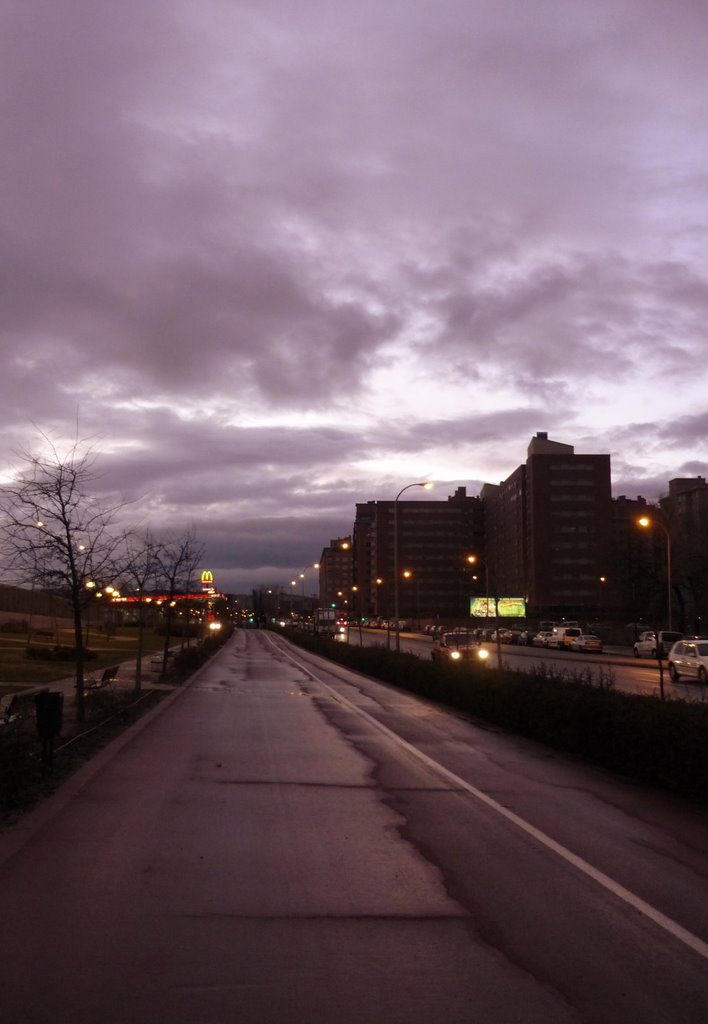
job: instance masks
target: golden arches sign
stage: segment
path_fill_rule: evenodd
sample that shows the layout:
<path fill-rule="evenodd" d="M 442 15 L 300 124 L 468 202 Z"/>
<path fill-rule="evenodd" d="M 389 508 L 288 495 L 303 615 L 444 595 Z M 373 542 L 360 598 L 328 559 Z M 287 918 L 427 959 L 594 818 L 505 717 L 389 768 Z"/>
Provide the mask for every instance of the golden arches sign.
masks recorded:
<path fill-rule="evenodd" d="M 204 570 L 201 574 L 201 581 L 202 585 L 212 585 L 214 581 L 212 572 L 208 570 Z"/>

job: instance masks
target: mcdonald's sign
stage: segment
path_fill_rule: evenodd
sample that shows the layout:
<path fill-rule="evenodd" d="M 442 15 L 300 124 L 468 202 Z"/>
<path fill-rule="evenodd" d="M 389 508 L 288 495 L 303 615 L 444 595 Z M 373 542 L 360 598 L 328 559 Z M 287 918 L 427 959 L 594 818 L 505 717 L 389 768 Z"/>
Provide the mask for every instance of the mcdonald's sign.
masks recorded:
<path fill-rule="evenodd" d="M 208 594 L 214 594 L 214 582 L 213 573 L 209 570 L 203 570 L 200 578 L 203 591 Z"/>

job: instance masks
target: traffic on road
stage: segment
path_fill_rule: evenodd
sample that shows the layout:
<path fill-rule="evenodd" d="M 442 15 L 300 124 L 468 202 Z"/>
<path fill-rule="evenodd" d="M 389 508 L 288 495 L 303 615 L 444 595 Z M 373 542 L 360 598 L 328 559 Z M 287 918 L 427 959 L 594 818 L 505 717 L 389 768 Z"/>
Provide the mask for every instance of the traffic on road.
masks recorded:
<path fill-rule="evenodd" d="M 569 676 L 580 675 L 586 680 L 606 686 L 611 685 L 622 691 L 647 695 L 658 695 L 664 688 L 664 694 L 691 701 L 708 701 L 708 685 L 700 673 L 701 661 L 694 657 L 688 668 L 670 670 L 669 661 L 634 656 L 632 648 L 604 647 L 599 651 L 591 644 L 573 643 L 574 637 L 567 645 L 555 650 L 544 646 L 502 643 L 498 646 L 494 640 L 475 640 L 476 646 L 486 652 L 484 659 L 490 669 L 497 667 L 500 651 L 503 665 L 525 671 L 532 671 L 542 665 Z M 405 632 L 400 635 L 400 649 L 424 658 L 438 659 L 436 650 L 441 642 L 428 634 Z M 349 625 L 347 642 L 386 645 L 388 641 L 386 632 Z M 587 635 L 579 632 L 577 641 L 587 640 Z M 469 635 L 470 631 L 461 629 L 462 634 Z M 708 658 L 703 669 L 708 672 Z M 708 640 L 703 645 L 708 652 Z"/>

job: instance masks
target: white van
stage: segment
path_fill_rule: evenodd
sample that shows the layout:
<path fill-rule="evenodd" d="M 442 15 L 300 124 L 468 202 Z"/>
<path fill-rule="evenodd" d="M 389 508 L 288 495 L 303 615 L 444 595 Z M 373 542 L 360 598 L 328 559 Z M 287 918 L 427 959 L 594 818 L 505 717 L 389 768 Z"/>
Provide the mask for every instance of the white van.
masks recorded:
<path fill-rule="evenodd" d="M 578 625 L 572 626 L 555 626 L 547 642 L 547 648 L 555 648 L 559 650 L 566 650 L 570 649 L 570 643 L 572 639 L 581 635 L 582 631 Z"/>
<path fill-rule="evenodd" d="M 659 657 L 666 658 L 673 644 L 683 639 L 683 633 L 672 631 L 658 631 L 658 645 L 656 631 L 646 631 L 640 634 L 633 647 L 633 652 L 635 659 L 644 656 L 654 658 Z"/>

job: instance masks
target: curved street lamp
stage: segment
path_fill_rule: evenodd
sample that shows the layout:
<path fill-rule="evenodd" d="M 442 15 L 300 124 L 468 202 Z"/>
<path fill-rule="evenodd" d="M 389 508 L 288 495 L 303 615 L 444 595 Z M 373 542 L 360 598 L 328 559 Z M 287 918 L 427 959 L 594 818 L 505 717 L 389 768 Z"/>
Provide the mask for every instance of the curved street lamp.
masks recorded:
<path fill-rule="evenodd" d="M 667 602 L 668 624 L 668 630 L 672 631 L 672 580 L 671 557 L 671 537 L 667 526 L 659 519 L 653 519 L 647 516 L 642 516 L 637 521 L 639 526 L 646 529 L 655 526 L 659 526 L 664 532 L 666 539 L 667 577 Z"/>
<path fill-rule="evenodd" d="M 402 488 L 397 495 L 394 501 L 394 522 L 393 557 L 394 565 L 394 609 L 396 642 L 395 647 L 397 653 L 400 652 L 399 600 L 399 586 L 400 582 L 399 578 L 398 557 L 398 502 L 402 494 L 410 488 L 419 487 L 428 490 L 432 489 L 433 483 L 429 481 L 411 483 Z"/>
<path fill-rule="evenodd" d="M 487 561 L 474 554 L 467 555 L 467 562 L 473 566 L 480 563 L 484 566 L 485 574 L 485 620 L 487 620 L 489 615 L 489 570 Z M 498 595 L 495 586 L 494 607 L 495 639 L 497 654 L 497 666 L 500 670 L 503 666 L 502 661 L 501 643 L 499 626 Z"/>

